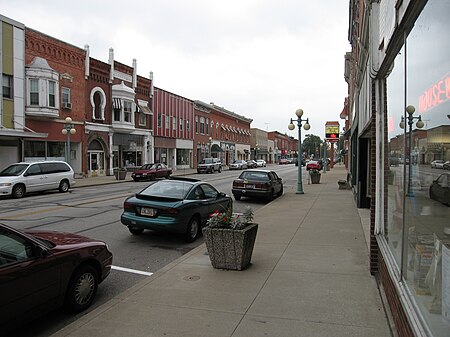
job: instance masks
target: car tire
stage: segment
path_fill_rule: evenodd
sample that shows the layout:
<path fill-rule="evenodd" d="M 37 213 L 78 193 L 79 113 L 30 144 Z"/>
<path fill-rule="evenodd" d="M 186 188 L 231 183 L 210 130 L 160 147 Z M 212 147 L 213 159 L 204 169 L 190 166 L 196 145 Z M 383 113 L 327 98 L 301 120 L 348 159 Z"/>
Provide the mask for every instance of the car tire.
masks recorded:
<path fill-rule="evenodd" d="M 155 174 L 151 174 L 149 177 L 150 180 L 153 181 L 156 179 L 156 178 Z"/>
<path fill-rule="evenodd" d="M 128 227 L 129 230 L 131 234 L 136 235 L 141 235 L 143 233 L 144 229 L 140 228 Z"/>
<path fill-rule="evenodd" d="M 88 308 L 92 303 L 95 297 L 97 291 L 99 278 L 97 270 L 93 266 L 87 265 L 83 265 L 77 269 L 72 276 L 67 289 L 65 301 L 65 306 L 70 312 L 77 313 L 81 312 Z"/>
<path fill-rule="evenodd" d="M 170 177 L 170 173 L 167 173 L 166 177 L 164 178 L 169 179 Z"/>
<path fill-rule="evenodd" d="M 218 173 L 221 173 L 222 169 L 223 168 L 219 166 Z"/>
<path fill-rule="evenodd" d="M 12 197 L 15 198 L 21 198 L 25 195 L 26 191 L 25 185 L 21 184 L 18 184 L 14 186 L 12 190 Z"/>
<path fill-rule="evenodd" d="M 140 180 L 136 178 L 133 178 L 134 182 L 139 182 Z"/>
<path fill-rule="evenodd" d="M 274 191 L 273 187 L 270 191 L 270 193 L 267 198 L 269 202 L 273 200 L 274 198 Z"/>
<path fill-rule="evenodd" d="M 283 185 L 282 185 L 278 194 L 276 195 L 279 197 L 283 195 Z"/>
<path fill-rule="evenodd" d="M 66 180 L 62 180 L 59 185 L 59 192 L 63 193 L 68 192 L 70 188 L 70 184 L 68 180 L 64 179 Z"/>
<path fill-rule="evenodd" d="M 235 199 L 236 200 L 238 201 L 241 200 L 241 195 L 236 194 L 233 195 Z"/>
<path fill-rule="evenodd" d="M 194 242 L 198 236 L 200 228 L 200 220 L 198 216 L 193 216 L 189 222 L 186 229 L 185 237 L 185 241 L 189 243 Z"/>

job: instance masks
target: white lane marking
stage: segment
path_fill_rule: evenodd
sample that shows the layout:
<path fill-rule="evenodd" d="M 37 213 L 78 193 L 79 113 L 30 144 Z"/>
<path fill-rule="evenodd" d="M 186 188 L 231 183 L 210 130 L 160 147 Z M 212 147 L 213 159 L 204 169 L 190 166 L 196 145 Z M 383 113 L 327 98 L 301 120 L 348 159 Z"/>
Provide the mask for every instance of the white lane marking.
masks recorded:
<path fill-rule="evenodd" d="M 132 269 L 126 268 L 115 266 L 110 267 L 115 270 L 117 270 L 127 272 L 138 274 L 149 276 L 153 274 L 154 273 L 148 272 Z"/>

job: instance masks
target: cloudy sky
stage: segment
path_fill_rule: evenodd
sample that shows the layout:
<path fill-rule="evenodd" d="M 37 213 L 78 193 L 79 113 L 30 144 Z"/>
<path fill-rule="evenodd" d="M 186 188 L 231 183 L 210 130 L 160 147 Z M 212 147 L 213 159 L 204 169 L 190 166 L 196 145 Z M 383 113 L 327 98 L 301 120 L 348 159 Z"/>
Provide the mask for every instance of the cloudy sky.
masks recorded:
<path fill-rule="evenodd" d="M 131 66 L 133 58 L 137 59 L 138 75 L 148 77 L 151 70 L 154 74 L 155 86 L 191 99 L 210 102 L 254 120 L 251 126 L 270 131 L 275 130 L 297 137 L 297 128 L 292 132 L 286 129 L 291 117 L 295 117 L 295 109 L 302 108 L 311 125 L 310 133 L 324 137 L 324 126 L 326 121 L 339 121 L 342 127 L 344 121 L 339 118 L 347 92 L 344 76 L 344 54 L 351 49 L 347 39 L 348 25 L 348 1 L 322 0 L 172 0 L 163 1 L 145 0 L 140 1 L 92 0 L 65 1 L 45 0 L 0 0 L 0 14 L 20 22 L 29 27 L 79 47 L 90 46 L 91 57 L 108 62 L 108 50 L 112 46 L 117 61 Z"/>

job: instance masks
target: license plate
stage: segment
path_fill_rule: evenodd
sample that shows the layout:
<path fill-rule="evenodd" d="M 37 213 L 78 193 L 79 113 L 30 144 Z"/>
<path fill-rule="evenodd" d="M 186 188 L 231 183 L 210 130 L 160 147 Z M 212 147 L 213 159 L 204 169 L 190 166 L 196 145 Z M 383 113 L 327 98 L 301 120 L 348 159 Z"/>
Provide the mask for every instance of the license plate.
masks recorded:
<path fill-rule="evenodd" d="M 146 216 L 155 216 L 156 214 L 156 210 L 152 208 L 145 207 L 141 207 L 140 214 Z"/>
<path fill-rule="evenodd" d="M 251 184 L 247 184 L 246 183 L 245 188 L 250 189 L 254 189 L 255 187 L 255 185 Z"/>

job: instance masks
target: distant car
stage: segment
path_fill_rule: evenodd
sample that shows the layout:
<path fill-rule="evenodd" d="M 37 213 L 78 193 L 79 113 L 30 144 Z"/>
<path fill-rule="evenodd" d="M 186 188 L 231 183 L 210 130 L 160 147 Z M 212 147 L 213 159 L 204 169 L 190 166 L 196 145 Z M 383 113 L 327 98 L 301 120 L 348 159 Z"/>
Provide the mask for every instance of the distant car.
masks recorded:
<path fill-rule="evenodd" d="M 307 163 L 306 164 L 306 170 L 308 170 L 308 171 L 312 169 L 321 170 L 322 168 L 321 162 L 313 160 L 311 160 Z"/>
<path fill-rule="evenodd" d="M 257 167 L 266 167 L 266 161 L 262 159 L 260 159 L 256 161 L 257 163 Z"/>
<path fill-rule="evenodd" d="M 248 167 L 247 162 L 243 160 L 235 160 L 234 162 L 230 164 L 229 169 L 232 170 L 240 170 L 247 169 Z"/>
<path fill-rule="evenodd" d="M 446 161 L 443 165 L 443 169 L 446 170 L 450 170 L 450 161 Z"/>
<path fill-rule="evenodd" d="M 232 182 L 232 192 L 235 199 L 239 200 L 243 197 L 263 198 L 266 199 L 271 200 L 276 196 L 281 196 L 283 193 L 283 186 L 282 179 L 273 171 L 257 169 L 259 170 L 247 170 L 241 173 L 239 177 Z"/>
<path fill-rule="evenodd" d="M 431 162 L 431 168 L 435 168 L 442 169 L 444 168 L 444 162 L 445 164 L 444 160 L 435 160 Z"/>
<path fill-rule="evenodd" d="M 283 158 L 279 160 L 279 165 L 289 164 L 289 163 L 288 159 Z"/>
<path fill-rule="evenodd" d="M 257 168 L 258 166 L 257 162 L 253 160 L 248 160 L 247 163 L 247 168 Z"/>
<path fill-rule="evenodd" d="M 146 164 L 142 166 L 136 170 L 132 173 L 132 179 L 136 182 L 144 180 L 148 180 L 152 181 L 158 178 L 169 178 L 172 173 L 172 169 L 168 167 L 162 163 L 157 163 L 153 164 Z"/>
<path fill-rule="evenodd" d="M 306 166 L 306 162 L 304 158 L 302 160 L 302 166 Z M 298 158 L 295 162 L 295 166 L 298 166 L 298 162 L 299 164 L 298 160 Z"/>
<path fill-rule="evenodd" d="M 166 180 L 162 180 L 150 185 L 135 195 L 126 199 L 124 203 L 124 210 L 121 216 L 121 223 L 126 226 L 133 235 L 141 235 L 145 229 L 178 233 L 183 234 L 187 242 L 192 242 L 196 240 L 210 215 L 216 211 L 225 212 L 230 209 L 232 210 L 232 198 L 224 193 L 220 193 L 211 184 L 194 179 L 177 177 Z"/>
<path fill-rule="evenodd" d="M 58 190 L 61 192 L 68 192 L 71 186 L 75 185 L 74 172 L 70 165 L 63 161 L 41 161 L 39 162 L 22 162 L 10 165 L 0 172 L 0 195 L 10 195 L 14 198 L 21 198 L 27 193 L 32 192 L 52 190 Z"/>
<path fill-rule="evenodd" d="M 204 159 L 200 161 L 197 167 L 197 173 L 210 173 L 219 172 L 219 174 L 222 170 L 222 164 L 219 158 L 205 158 Z"/>
<path fill-rule="evenodd" d="M 400 162 L 399 158 L 397 157 L 389 157 L 389 165 L 392 166 L 399 166 Z"/>
<path fill-rule="evenodd" d="M 435 180 L 434 180 L 430 186 L 429 193 L 430 199 L 432 199 L 440 202 L 443 204 L 447 204 L 445 205 L 450 206 L 450 173 L 443 173 Z"/>
<path fill-rule="evenodd" d="M 26 322 L 34 319 L 63 305 L 69 310 L 75 313 L 81 312 L 89 307 L 95 298 L 98 286 L 110 273 L 113 257 L 106 244 L 101 241 L 70 233 L 40 230 L 36 231 L 22 231 L 0 224 L 0 325 L 3 333 L 21 326 Z"/>

